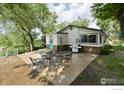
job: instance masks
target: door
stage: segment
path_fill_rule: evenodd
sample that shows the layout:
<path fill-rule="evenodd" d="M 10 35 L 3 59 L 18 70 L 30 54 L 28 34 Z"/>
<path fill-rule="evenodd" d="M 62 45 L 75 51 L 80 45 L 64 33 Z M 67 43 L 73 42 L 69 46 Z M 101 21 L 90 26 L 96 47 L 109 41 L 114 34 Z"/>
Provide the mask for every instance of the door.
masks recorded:
<path fill-rule="evenodd" d="M 61 52 L 63 50 L 62 47 L 63 44 L 62 37 L 59 37 L 59 39 L 61 50 L 60 48 Z"/>
<path fill-rule="evenodd" d="M 50 36 L 49 47 L 49 49 L 53 49 L 53 38 L 54 37 Z"/>

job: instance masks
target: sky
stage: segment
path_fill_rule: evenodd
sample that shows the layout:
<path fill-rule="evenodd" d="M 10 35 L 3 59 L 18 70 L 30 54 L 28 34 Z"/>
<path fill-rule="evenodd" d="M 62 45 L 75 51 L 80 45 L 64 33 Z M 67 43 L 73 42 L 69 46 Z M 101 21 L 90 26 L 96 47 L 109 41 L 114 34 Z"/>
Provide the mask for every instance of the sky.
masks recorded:
<path fill-rule="evenodd" d="M 52 3 L 54 4 L 50 3 L 48 5 L 49 10 L 56 13 L 58 16 L 57 22 L 60 23 L 66 21 L 72 21 L 76 20 L 80 17 L 81 19 L 85 19 L 85 18 L 89 20 L 90 20 L 89 28 L 93 28 L 100 29 L 96 24 L 96 21 L 93 21 L 94 18 L 91 16 L 91 11 L 90 13 L 91 9 L 92 3 Z M 4 30 L 0 28 L 0 32 Z"/>
<path fill-rule="evenodd" d="M 80 16 L 81 19 L 85 19 L 85 18 L 89 20 L 90 20 L 89 28 L 90 27 L 91 28 L 95 28 L 99 29 L 100 28 L 96 25 L 96 21 L 93 21 L 94 18 L 91 16 L 91 11 L 90 13 L 91 9 L 92 3 L 83 3 L 85 4 L 81 3 L 76 4 L 78 3 L 55 3 L 53 4 L 48 4 L 48 7 L 50 11 L 55 12 L 58 16 L 57 22 L 60 23 L 66 21 L 72 21 L 77 20 Z"/>

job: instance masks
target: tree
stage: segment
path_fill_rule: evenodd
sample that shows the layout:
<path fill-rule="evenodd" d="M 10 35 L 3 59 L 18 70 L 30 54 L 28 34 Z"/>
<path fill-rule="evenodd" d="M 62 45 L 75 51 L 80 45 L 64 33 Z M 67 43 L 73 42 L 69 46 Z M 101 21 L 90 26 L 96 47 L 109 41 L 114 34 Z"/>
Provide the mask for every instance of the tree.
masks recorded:
<path fill-rule="evenodd" d="M 34 48 L 34 40 L 32 30 L 33 29 L 37 27 L 40 28 L 43 33 L 45 33 L 49 32 L 45 29 L 50 29 L 50 31 L 52 31 L 51 28 L 54 27 L 54 21 L 53 23 L 55 16 L 52 21 L 47 18 L 49 18 L 53 17 L 53 13 L 50 12 L 46 4 L 0 4 L 0 18 L 2 22 L 6 26 L 8 22 L 13 23 L 14 27 L 16 30 L 17 32 L 18 30 L 20 34 L 21 33 L 20 39 L 21 38 L 23 38 L 23 42 L 25 46 L 26 46 L 29 51 L 32 51 Z M 52 25 L 50 28 L 50 24 L 52 24 Z"/>
<path fill-rule="evenodd" d="M 87 19 L 80 19 L 75 21 L 74 21 L 71 23 L 69 24 L 80 26 L 84 27 L 88 27 L 90 21 Z"/>
<path fill-rule="evenodd" d="M 53 32 L 55 30 L 55 26 L 57 15 L 56 16 L 55 12 L 50 12 L 46 4 L 33 4 L 33 10 L 34 12 L 33 13 L 35 17 L 35 23 L 36 27 L 40 28 L 43 34 L 50 33 L 48 32 Z"/>
<path fill-rule="evenodd" d="M 57 23 L 55 28 L 56 30 L 57 31 L 58 31 L 64 28 L 70 24 L 69 22 L 65 21 L 63 22 L 58 24 Z"/>
<path fill-rule="evenodd" d="M 120 22 L 121 36 L 124 40 L 124 4 L 122 3 L 114 4 L 116 3 L 109 3 L 105 4 L 101 3 L 96 3 L 98 4 L 94 4 L 91 8 L 92 8 L 92 15 L 96 18 L 102 20 L 110 19 L 119 21 Z"/>
<path fill-rule="evenodd" d="M 13 46 L 13 44 L 11 40 L 8 39 L 10 38 L 6 37 L 8 36 L 4 34 L 0 34 L 0 44 L 3 48 L 4 47 L 8 48 Z"/>
<path fill-rule="evenodd" d="M 31 29 L 33 28 L 34 24 L 32 18 L 33 20 L 32 14 L 31 16 L 32 10 L 31 12 L 31 7 L 30 5 L 22 4 L 2 4 L 1 7 L 2 11 L 1 12 L 1 21 L 2 19 L 5 25 L 9 22 L 10 22 L 14 23 L 16 30 L 20 31 L 21 34 L 22 32 L 22 36 L 25 40 L 23 41 L 26 41 L 27 47 L 29 51 L 32 51 L 34 45 L 33 44 L 33 39 L 31 33 Z"/>
<path fill-rule="evenodd" d="M 56 25 L 56 31 L 58 31 L 63 28 L 69 25 L 74 25 L 78 26 L 87 27 L 89 26 L 89 23 L 90 21 L 86 19 L 78 19 L 80 20 L 76 20 L 71 22 L 64 21 L 66 22 L 61 23 Z"/>
<path fill-rule="evenodd" d="M 97 20 L 97 25 L 105 31 L 106 31 L 107 35 L 108 33 L 108 39 L 109 37 L 108 43 L 115 46 L 118 45 L 122 44 L 120 45 L 124 44 L 122 37 L 121 39 L 120 27 L 118 26 L 120 26 L 118 21 L 116 20 L 109 19 L 105 20 L 104 21 L 102 20 Z"/>

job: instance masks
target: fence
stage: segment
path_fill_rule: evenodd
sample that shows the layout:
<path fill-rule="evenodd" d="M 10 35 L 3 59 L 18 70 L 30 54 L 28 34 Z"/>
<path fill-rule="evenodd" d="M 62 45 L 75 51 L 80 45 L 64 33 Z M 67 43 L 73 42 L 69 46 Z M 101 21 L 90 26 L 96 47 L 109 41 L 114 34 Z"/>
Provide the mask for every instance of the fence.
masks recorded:
<path fill-rule="evenodd" d="M 13 56 L 18 54 L 18 49 L 11 50 L 5 49 L 4 50 L 0 50 L 0 57 L 9 56 Z"/>

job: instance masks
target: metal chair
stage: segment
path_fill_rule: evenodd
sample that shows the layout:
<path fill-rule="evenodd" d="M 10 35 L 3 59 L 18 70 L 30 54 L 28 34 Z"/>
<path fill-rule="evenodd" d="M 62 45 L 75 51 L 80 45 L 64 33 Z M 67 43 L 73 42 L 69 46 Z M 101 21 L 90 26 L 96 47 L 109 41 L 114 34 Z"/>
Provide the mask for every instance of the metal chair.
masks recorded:
<path fill-rule="evenodd" d="M 29 60 L 30 59 L 32 63 L 32 70 L 35 70 L 40 71 L 43 67 L 44 69 L 44 64 L 42 60 L 38 58 L 39 59 L 32 59 L 30 56 Z"/>
<path fill-rule="evenodd" d="M 68 62 L 70 59 L 70 64 L 72 64 L 72 52 L 66 52 L 68 53 L 63 53 L 62 56 L 62 60 L 66 60 Z"/>

